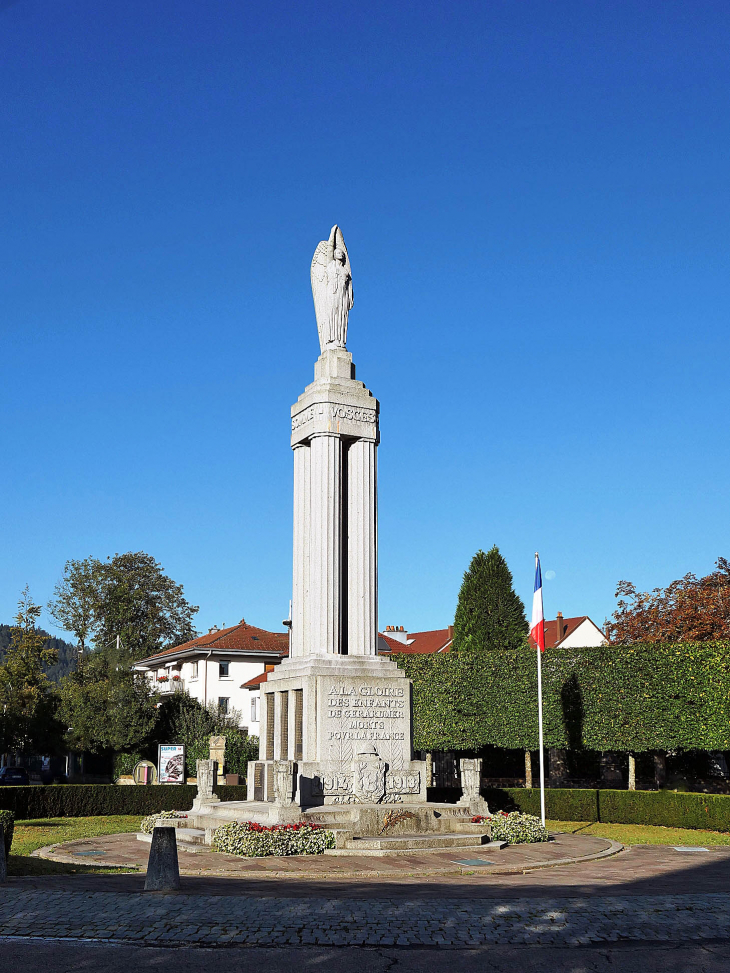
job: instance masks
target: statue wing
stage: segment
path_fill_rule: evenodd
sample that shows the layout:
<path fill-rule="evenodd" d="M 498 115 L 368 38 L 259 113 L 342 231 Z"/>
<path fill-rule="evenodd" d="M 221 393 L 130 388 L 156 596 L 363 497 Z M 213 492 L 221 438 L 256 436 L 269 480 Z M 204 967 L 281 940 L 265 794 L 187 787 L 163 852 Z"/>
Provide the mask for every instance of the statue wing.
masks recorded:
<path fill-rule="evenodd" d="M 320 340 L 322 346 L 322 328 L 326 314 L 327 300 L 327 283 L 328 241 L 321 241 L 317 246 L 312 259 L 310 275 L 315 312 Z"/>

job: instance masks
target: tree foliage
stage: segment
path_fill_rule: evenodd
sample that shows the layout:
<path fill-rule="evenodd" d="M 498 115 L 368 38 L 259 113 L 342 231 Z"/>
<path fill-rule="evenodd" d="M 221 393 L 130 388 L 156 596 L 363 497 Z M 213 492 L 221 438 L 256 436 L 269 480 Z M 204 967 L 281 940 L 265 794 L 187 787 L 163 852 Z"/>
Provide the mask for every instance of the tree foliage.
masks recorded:
<path fill-rule="evenodd" d="M 197 636 L 192 621 L 198 609 L 185 599 L 182 586 L 170 579 L 154 558 L 143 552 L 127 552 L 102 561 L 94 558 L 66 562 L 63 576 L 55 588 L 55 598 L 49 603 L 48 610 L 61 626 L 75 635 L 82 648 L 92 641 L 95 649 L 107 652 L 117 662 L 131 663 L 166 648 L 186 642 Z M 119 658 L 114 655 L 117 636 L 121 642 Z"/>
<path fill-rule="evenodd" d="M 26 586 L 18 603 L 18 612 L 11 630 L 11 640 L 0 669 L 0 752 L 47 753 L 52 751 L 55 725 L 53 715 L 54 703 L 52 691 L 45 669 L 56 661 L 56 652 L 48 643 L 47 637 L 36 625 L 42 609 L 34 603 Z"/>
<path fill-rule="evenodd" d="M 626 644 L 641 642 L 692 642 L 730 638 L 730 563 L 722 556 L 716 563 L 716 571 L 699 579 L 691 572 L 664 588 L 657 588 L 650 592 L 641 592 L 629 581 L 619 581 L 616 592 L 618 603 L 617 609 L 607 627 L 607 633 L 611 643 Z"/>
<path fill-rule="evenodd" d="M 549 649 L 543 656 L 543 693 L 545 744 L 549 747 L 637 752 L 653 750 L 689 749 L 724 750 L 730 748 L 730 642 L 724 641 L 693 643 L 644 643 L 621 646 Z M 485 745 L 525 749 L 537 749 L 537 681 L 535 652 L 526 647 L 509 653 L 480 653 L 478 659 L 465 666 L 462 652 L 437 655 L 399 654 L 392 656 L 414 682 L 414 747 L 421 750 L 478 749 Z"/>
<path fill-rule="evenodd" d="M 454 649 L 459 652 L 470 638 L 472 649 L 495 650 L 505 650 L 516 649 L 523 644 L 529 630 L 523 603 L 514 590 L 512 576 L 506 562 L 497 547 L 493 546 L 486 554 L 480 549 L 474 556 L 464 577 L 459 595 L 454 624 Z"/>
<path fill-rule="evenodd" d="M 78 669 L 63 679 L 60 683 L 58 717 L 64 726 L 66 743 L 74 750 L 96 753 L 106 750 L 128 752 L 139 749 L 149 737 L 157 721 L 157 693 L 151 693 L 144 675 L 132 671 L 128 665 L 117 664 L 105 653 L 94 653 L 88 657 Z"/>
<path fill-rule="evenodd" d="M 44 662 L 43 667 L 51 683 L 56 683 L 76 667 L 78 659 L 78 649 L 76 645 L 59 638 L 52 636 L 45 630 L 37 627 L 37 632 L 45 638 L 44 649 L 50 650 L 49 660 L 55 659 L 55 661 Z M 0 624 L 0 665 L 4 660 L 12 639 L 12 629 L 10 625 Z"/>
<path fill-rule="evenodd" d="M 186 693 L 176 693 L 163 700 L 159 710 L 159 722 L 155 732 L 155 739 L 161 743 L 185 744 L 186 748 L 186 761 L 188 774 L 195 776 L 197 759 L 209 759 L 209 741 L 211 736 L 226 736 L 225 769 L 231 773 L 245 774 L 247 761 L 258 757 L 258 738 L 248 736 L 246 730 L 239 727 L 240 713 L 234 710 L 224 712 L 212 702 L 206 707 Z"/>

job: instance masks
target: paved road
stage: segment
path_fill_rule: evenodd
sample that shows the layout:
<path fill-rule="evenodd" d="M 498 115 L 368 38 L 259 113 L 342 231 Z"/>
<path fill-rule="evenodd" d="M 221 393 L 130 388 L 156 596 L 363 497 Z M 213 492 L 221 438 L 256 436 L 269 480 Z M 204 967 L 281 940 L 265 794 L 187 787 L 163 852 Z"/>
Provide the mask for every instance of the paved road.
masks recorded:
<path fill-rule="evenodd" d="M 627 940 L 634 942 L 686 942 L 730 940 L 730 897 L 727 893 L 651 896 L 534 897 L 505 900 L 491 898 L 325 897 L 292 898 L 231 895 L 149 894 L 79 891 L 51 891 L 7 887 L 0 897 L 0 928 L 4 937 L 65 938 L 147 945 L 230 946 L 385 946 L 459 949 L 489 945 L 595 945 Z"/>
<path fill-rule="evenodd" d="M 172 949 L 6 940 L 2 943 L 3 973 L 76 973 L 130 973 L 218 973 L 223 963 L 227 973 L 304 973 L 321 973 L 323 969 L 355 970 L 359 973 L 529 973 L 704 973 L 726 973 L 730 966 L 730 944 L 675 945 L 659 944 L 652 946 L 630 944 L 590 948 L 584 947 L 494 946 L 460 951 L 456 968 L 453 953 L 445 950 L 343 948 L 338 950 L 309 947 L 268 949 L 254 947 L 224 952 L 214 949 Z"/>

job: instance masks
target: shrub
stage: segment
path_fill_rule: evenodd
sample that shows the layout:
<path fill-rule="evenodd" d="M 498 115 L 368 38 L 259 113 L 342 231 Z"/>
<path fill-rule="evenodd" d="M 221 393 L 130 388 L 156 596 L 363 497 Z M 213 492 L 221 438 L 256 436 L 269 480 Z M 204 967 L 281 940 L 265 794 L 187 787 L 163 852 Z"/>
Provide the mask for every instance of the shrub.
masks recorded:
<path fill-rule="evenodd" d="M 602 790 L 597 792 L 599 815 L 598 820 L 609 823 L 641 824 L 721 831 L 730 831 L 730 796 L 692 793 L 675 793 L 671 791 L 650 792 L 634 791 Z"/>
<path fill-rule="evenodd" d="M 688 793 L 613 790 L 605 789 L 546 789 L 546 815 L 553 820 L 582 821 L 647 825 L 723 831 L 730 831 L 730 795 L 712 795 Z M 485 792 L 491 810 L 518 810 L 528 813 L 540 813 L 540 794 L 538 789 L 506 788 Z"/>
<path fill-rule="evenodd" d="M 190 809 L 197 792 L 195 785 L 173 785 L 131 786 L 82 784 L 78 785 L 39 785 L 4 787 L 0 788 L 0 807 L 14 812 L 16 820 L 24 819 L 58 817 L 76 817 L 102 815 L 145 815 L 159 812 L 176 805 L 183 810 Z M 223 786 L 216 791 L 222 801 L 246 800 L 246 786 Z"/>
<path fill-rule="evenodd" d="M 511 844 L 541 842 L 548 841 L 549 837 L 547 830 L 543 827 L 540 819 L 536 816 L 519 812 L 509 812 L 499 811 L 491 819 L 491 839 L 497 841 L 506 841 Z"/>
<path fill-rule="evenodd" d="M 124 775 L 126 776 L 131 775 L 136 765 L 142 758 L 140 754 L 118 753 L 114 755 L 113 768 L 113 775 L 115 779 Z"/>
<path fill-rule="evenodd" d="M 245 857 L 281 856 L 296 855 L 322 854 L 326 849 L 335 847 L 335 833 L 317 825 L 302 823 L 267 827 L 251 822 L 232 822 L 214 830 L 212 844 L 213 850 Z"/>
<path fill-rule="evenodd" d="M 593 789 L 549 789 L 545 791 L 547 817 L 556 820 L 589 821 L 598 821 L 597 791 Z M 540 788 L 527 789 L 523 788 L 505 788 L 503 789 L 490 789 L 484 792 L 491 810 L 517 810 L 536 815 L 540 815 Z"/>
<path fill-rule="evenodd" d="M 15 816 L 13 812 L 8 810 L 0 810 L 0 828 L 2 830 L 4 841 L 6 862 L 10 853 L 13 837 Z"/>
<path fill-rule="evenodd" d="M 169 810 L 151 814 L 143 818 L 140 827 L 141 832 L 147 834 L 152 834 L 158 820 L 161 819 L 185 819 L 188 817 L 187 813 L 173 810 Z"/>

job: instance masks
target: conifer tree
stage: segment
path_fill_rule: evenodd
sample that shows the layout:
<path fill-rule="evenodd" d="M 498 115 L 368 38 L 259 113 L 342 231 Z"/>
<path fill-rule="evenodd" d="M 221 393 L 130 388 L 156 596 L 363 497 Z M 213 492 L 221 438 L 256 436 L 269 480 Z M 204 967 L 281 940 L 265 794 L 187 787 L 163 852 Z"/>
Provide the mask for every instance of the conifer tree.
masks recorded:
<path fill-rule="evenodd" d="M 514 590 L 512 576 L 506 562 L 495 545 L 487 554 L 480 549 L 474 556 L 466 573 L 460 590 L 454 625 L 454 647 L 456 651 L 465 647 L 469 638 L 473 649 L 489 651 L 515 649 L 524 644 L 528 631 L 528 626 L 523 603 Z"/>

